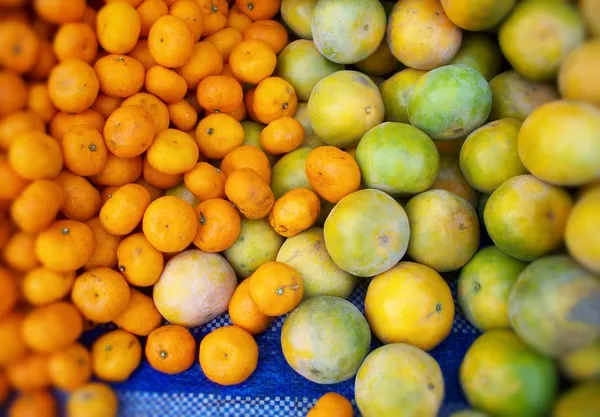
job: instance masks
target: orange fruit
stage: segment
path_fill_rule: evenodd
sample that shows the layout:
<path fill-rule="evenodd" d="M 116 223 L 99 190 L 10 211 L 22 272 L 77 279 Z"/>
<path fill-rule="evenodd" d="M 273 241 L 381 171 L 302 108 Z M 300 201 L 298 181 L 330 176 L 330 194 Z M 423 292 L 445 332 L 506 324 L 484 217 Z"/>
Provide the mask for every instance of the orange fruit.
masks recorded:
<path fill-rule="evenodd" d="M 143 231 L 145 236 L 154 247 L 162 252 L 177 252 L 183 250 L 192 243 L 197 231 L 197 226 L 198 220 L 194 209 L 185 201 L 177 197 L 171 196 L 166 196 L 153 201 L 147 208 L 143 218 Z"/>
<path fill-rule="evenodd" d="M 70 293 L 75 277 L 74 272 L 61 273 L 52 271 L 44 267 L 38 267 L 28 272 L 24 277 L 21 283 L 21 289 L 25 300 L 35 306 L 39 306 L 56 302 L 64 298 Z"/>
<path fill-rule="evenodd" d="M 64 204 L 61 210 L 65 217 L 72 220 L 82 221 L 86 221 L 97 215 L 101 207 L 101 199 L 100 192 L 85 178 L 74 174 L 67 170 L 63 170 L 54 181 L 57 184 L 62 188 L 62 192 L 64 196 Z"/>
<path fill-rule="evenodd" d="M 139 366 L 142 356 L 142 348 L 140 342 L 136 336 L 123 330 L 118 329 L 106 333 L 98 338 L 94 343 L 92 347 L 92 357 L 94 374 L 101 379 L 112 382 L 119 382 L 127 380 L 133 371 Z"/>
<path fill-rule="evenodd" d="M 305 134 L 303 126 L 299 121 L 292 117 L 285 116 L 273 121 L 261 131 L 260 138 L 261 147 L 267 152 L 274 155 L 288 153 L 298 148 L 303 142 Z"/>
<path fill-rule="evenodd" d="M 303 284 L 301 276 L 296 270 L 284 263 L 271 261 L 266 263 L 259 267 L 249 279 L 249 292 L 252 300 L 260 311 L 269 316 L 278 316 L 286 314 L 298 306 L 303 296 Z"/>
<path fill-rule="evenodd" d="M 16 303 L 17 299 L 17 283 L 15 277 L 7 270 L 3 268 L 0 268 L 0 288 L 2 291 L 3 296 L 0 302 L 0 320 L 8 316 L 12 311 Z"/>
<path fill-rule="evenodd" d="M 86 5 L 85 0 L 34 0 L 33 5 L 35 12 L 42 18 L 52 23 L 58 24 L 78 21 L 82 19 L 85 11 Z"/>
<path fill-rule="evenodd" d="M 268 124 L 277 119 L 286 116 L 293 117 L 297 107 L 297 97 L 293 87 L 290 83 L 279 77 L 269 77 L 260 82 L 256 88 L 253 101 L 252 108 L 258 120 L 263 123 Z"/>
<path fill-rule="evenodd" d="M 96 23 L 97 13 L 96 9 L 95 9 L 90 6 L 86 6 L 81 22 L 86 24 L 90 26 L 95 32 L 96 29 Z"/>
<path fill-rule="evenodd" d="M 281 5 L 281 0 L 236 0 L 235 3 L 238 9 L 249 17 L 254 21 L 271 19 L 273 17 L 278 13 Z"/>
<path fill-rule="evenodd" d="M 100 93 L 91 108 L 93 110 L 99 113 L 105 119 L 109 117 L 113 112 L 121 106 L 123 99 L 117 97 L 113 97 L 103 93 Z"/>
<path fill-rule="evenodd" d="M 23 73 L 32 70 L 38 61 L 40 46 L 40 40 L 36 34 L 26 23 L 15 20 L 8 20 L 3 22 L 0 31 L 0 65 L 11 72 Z"/>
<path fill-rule="evenodd" d="M 50 98 L 46 83 L 39 83 L 30 84 L 29 89 L 29 93 L 27 101 L 27 109 L 31 112 L 37 115 L 42 122 L 46 123 L 50 122 L 56 113 L 58 111 Z"/>
<path fill-rule="evenodd" d="M 52 352 L 62 349 L 77 340 L 83 331 L 83 323 L 81 315 L 71 303 L 60 301 L 44 306 L 38 307 L 31 311 L 25 318 L 22 325 L 22 332 L 26 345 L 37 352 Z"/>
<path fill-rule="evenodd" d="M 246 29 L 253 23 L 252 19 L 251 19 L 239 10 L 234 3 L 229 10 L 227 21 L 227 27 L 229 27 L 237 30 L 243 34 Z"/>
<path fill-rule="evenodd" d="M 229 152 L 221 161 L 220 168 L 224 175 L 228 176 L 235 171 L 241 168 L 249 168 L 253 170 L 268 184 L 271 182 L 271 169 L 268 158 L 265 153 L 260 150 L 257 146 L 249 145 L 242 145 Z"/>
<path fill-rule="evenodd" d="M 37 80 L 46 80 L 51 71 L 56 64 L 57 60 L 54 54 L 52 45 L 49 41 L 44 39 L 39 39 L 39 55 L 37 63 L 33 69 L 28 73 L 31 78 Z"/>
<path fill-rule="evenodd" d="M 121 158 L 131 158 L 139 155 L 146 151 L 152 143 L 155 133 L 155 126 L 150 114 L 140 106 L 125 106 L 116 110 L 108 118 L 104 127 L 104 137 L 106 145 L 109 151 Z"/>
<path fill-rule="evenodd" d="M 195 43 L 192 54 L 186 64 L 176 70 L 185 80 L 189 89 L 197 88 L 201 80 L 211 75 L 219 75 L 223 68 L 223 61 L 220 53 L 216 46 L 209 42 L 205 41 Z"/>
<path fill-rule="evenodd" d="M 156 62 L 149 52 L 148 43 L 147 39 L 139 39 L 134 48 L 127 55 L 135 59 L 140 62 L 146 71 L 157 64 Z"/>
<path fill-rule="evenodd" d="M 90 380 L 92 373 L 91 353 L 80 343 L 74 343 L 66 347 L 51 354 L 49 359 L 48 368 L 50 379 L 54 386 L 63 390 L 72 391 L 80 387 Z"/>
<path fill-rule="evenodd" d="M 97 60 L 94 66 L 99 83 L 99 88 L 101 92 L 111 97 L 120 98 L 126 98 L 131 96 L 138 92 L 144 84 L 145 70 L 141 62 L 132 57 L 118 54 L 109 54 Z"/>
<path fill-rule="evenodd" d="M 210 75 L 201 80 L 197 89 L 197 99 L 200 105 L 207 111 L 214 112 L 228 113 L 236 110 L 243 100 L 243 92 L 240 83 L 232 77 L 219 75 Z"/>
<path fill-rule="evenodd" d="M 163 318 L 157 309 L 152 298 L 132 288 L 131 287 L 129 302 L 123 312 L 112 321 L 119 327 L 129 332 L 139 336 L 147 336 L 155 329 L 161 325 Z"/>
<path fill-rule="evenodd" d="M 143 161 L 143 178 L 150 184 L 161 189 L 168 189 L 173 187 L 180 183 L 182 179 L 182 174 L 166 174 L 159 171 L 152 167 L 148 161 L 147 154 Z"/>
<path fill-rule="evenodd" d="M 71 296 L 74 303 L 86 319 L 99 323 L 106 323 L 111 321 L 120 315 L 126 308 L 128 304 L 130 296 L 130 289 L 122 275 L 115 271 L 104 267 L 91 269 L 78 276 L 74 282 Z"/>
<path fill-rule="evenodd" d="M 228 8 L 229 6 L 226 0 L 195 0 L 196 2 L 201 8 L 203 16 L 203 36 L 209 36 L 217 32 L 225 27 L 227 23 Z"/>
<path fill-rule="evenodd" d="M 162 253 L 152 246 L 142 233 L 135 233 L 122 240 L 118 246 L 117 255 L 119 270 L 123 275 L 129 284 L 140 287 L 145 287 L 153 285 L 159 278 L 164 267 L 164 258 Z"/>
<path fill-rule="evenodd" d="M 34 391 L 32 392 L 24 392 L 19 394 L 11 405 L 8 411 L 8 417 L 54 417 L 58 416 L 58 406 L 54 397 L 50 392 L 44 391 Z"/>
<path fill-rule="evenodd" d="M 140 16 L 141 25 L 140 32 L 140 36 L 147 37 L 149 33 L 151 26 L 161 17 L 169 13 L 169 9 L 164 0 L 144 0 L 137 8 L 138 15 Z"/>
<path fill-rule="evenodd" d="M 127 53 L 133 49 L 139 37 L 141 29 L 141 19 L 134 6 L 125 2 L 119 1 L 108 3 L 99 10 L 96 19 L 97 31 L 97 35 L 99 43 L 105 51 L 115 54 L 123 54 Z"/>
<path fill-rule="evenodd" d="M 160 99 L 153 95 L 148 93 L 137 93 L 128 98 L 122 103 L 122 107 L 130 105 L 139 105 L 150 114 L 151 114 L 155 124 L 155 129 L 157 133 L 167 129 L 169 125 L 169 116 L 167 106 Z"/>
<path fill-rule="evenodd" d="M 75 390 L 69 397 L 66 406 L 68 417 L 116 417 L 118 409 L 118 400 L 116 395 L 110 386 L 102 383 L 92 382 L 84 385 Z"/>
<path fill-rule="evenodd" d="M 184 181 L 185 185 L 199 200 L 203 201 L 216 198 L 221 198 L 225 196 L 225 188 L 226 176 L 222 171 L 206 162 L 198 162 L 194 168 L 184 174 Z"/>
<path fill-rule="evenodd" d="M 227 249 L 235 242 L 239 235 L 241 226 L 241 220 L 238 212 L 231 203 L 223 199 L 217 198 L 204 201 L 195 208 L 198 215 L 199 221 L 197 232 L 193 242 L 198 248 L 205 252 L 221 252 Z"/>
<path fill-rule="evenodd" d="M 233 324 L 241 328 L 254 335 L 264 332 L 269 327 L 273 320 L 273 318 L 262 313 L 251 299 L 249 291 L 250 279 L 245 279 L 237 287 L 229 303 L 228 312 L 231 320 Z"/>
<path fill-rule="evenodd" d="M 185 21 L 192 32 L 193 33 L 195 42 L 198 42 L 203 33 L 203 17 L 202 10 L 198 4 L 196 4 L 194 0 L 176 0 L 170 7 L 169 14 L 177 17 Z"/>
<path fill-rule="evenodd" d="M 5 200 L 13 200 L 20 196 L 24 189 L 28 186 L 29 182 L 19 176 L 9 164 L 7 160 L 4 156 L 0 156 L 0 183 L 4 185 L 0 192 L 0 199 Z"/>
<path fill-rule="evenodd" d="M 13 72 L 8 70 L 2 69 L 0 72 L 0 116 L 4 116 L 22 109 L 26 105 L 28 91 L 27 86 L 21 77 Z"/>
<path fill-rule="evenodd" d="M 285 237 L 289 237 L 294 236 L 312 226 L 318 218 L 320 213 L 320 202 L 319 198 L 314 192 L 304 188 L 299 188 L 288 191 L 276 201 L 269 215 L 269 221 L 274 230 L 281 235 Z"/>
<path fill-rule="evenodd" d="M 179 101 L 168 105 L 169 118 L 172 125 L 179 130 L 184 131 L 189 131 L 195 128 L 198 117 L 198 113 L 192 105 L 187 100 L 183 99 Z M 186 88 L 187 90 L 187 83 Z"/>
<path fill-rule="evenodd" d="M 145 86 L 147 91 L 157 96 L 166 103 L 175 103 L 183 99 L 187 92 L 187 84 L 184 78 L 174 71 L 164 67 L 158 66 L 154 66 L 147 71 L 145 81 Z"/>
<path fill-rule="evenodd" d="M 243 40 L 234 47 L 229 58 L 230 65 L 235 78 L 243 82 L 253 84 L 257 84 L 273 74 L 277 63 L 277 58 L 271 47 L 265 41 L 258 39 Z"/>
<path fill-rule="evenodd" d="M 76 113 L 81 112 L 87 109 L 93 104 L 97 97 L 99 89 L 99 81 L 95 71 L 88 63 L 78 59 L 68 59 L 61 62 L 52 69 L 48 78 L 48 89 L 51 100 L 59 110 L 72 113 Z"/>
<path fill-rule="evenodd" d="M 39 234 L 35 243 L 35 252 L 42 265 L 55 272 L 69 272 L 77 270 L 86 264 L 93 254 L 96 244 L 91 228 L 87 224 L 71 220 L 57 220 L 47 229 Z"/>
<path fill-rule="evenodd" d="M 166 325 L 156 329 L 150 333 L 146 342 L 145 351 L 146 358 L 152 367 L 161 372 L 168 374 L 175 374 L 183 372 L 191 367 L 195 359 L 196 347 L 196 341 L 188 329 L 179 325 Z"/>
<path fill-rule="evenodd" d="M 90 269 L 100 267 L 106 267 L 111 268 L 117 265 L 117 249 L 122 237 L 113 235 L 106 231 L 102 225 L 99 217 L 94 217 L 85 223 L 91 228 L 96 244 L 95 249 L 91 257 L 84 266 L 85 269 Z"/>
<path fill-rule="evenodd" d="M 234 48 L 241 42 L 243 38 L 241 33 L 234 29 L 226 27 L 211 35 L 206 38 L 205 40 L 214 44 L 219 51 L 221 55 L 224 62 L 228 62 L 231 53 Z"/>
<path fill-rule="evenodd" d="M 334 392 L 328 392 L 319 398 L 313 407 L 308 411 L 307 417 L 353 417 L 354 414 L 351 402 L 343 396 Z"/>
<path fill-rule="evenodd" d="M 27 347 L 23 338 L 21 330 L 24 317 L 22 313 L 14 312 L 0 319 L 0 337 L 3 342 L 0 346 L 0 366 L 5 367 L 26 355 L 27 351 Z"/>
<path fill-rule="evenodd" d="M 100 114 L 93 110 L 89 109 L 79 113 L 73 114 L 65 112 L 61 112 L 57 113 L 50 123 L 49 130 L 50 135 L 60 143 L 67 132 L 75 126 L 84 125 L 92 127 L 101 132 L 105 123 L 105 119 Z"/>
<path fill-rule="evenodd" d="M 35 245 L 36 235 L 22 232 L 17 232 L 9 239 L 4 249 L 3 257 L 6 264 L 11 269 L 22 272 L 30 271 L 39 265 L 39 261 L 35 255 L 34 249 Z"/>
<path fill-rule="evenodd" d="M 95 175 L 102 171 L 108 158 L 108 154 L 104 139 L 101 134 L 93 127 L 89 125 L 81 125 L 72 127 L 63 137 L 62 142 L 62 149 L 65 167 L 69 169 L 73 174 L 84 176 L 90 176 Z"/>
<path fill-rule="evenodd" d="M 164 191 L 150 184 L 143 178 L 139 178 L 135 183 L 144 187 L 149 194 L 151 198 L 151 202 L 163 196 L 164 195 Z"/>
<path fill-rule="evenodd" d="M 9 364 L 6 368 L 6 373 L 10 383 L 15 389 L 28 392 L 40 390 L 49 386 L 51 382 L 49 377 L 48 366 L 48 355 L 39 353 L 29 353 L 29 354 Z"/>
<path fill-rule="evenodd" d="M 152 144 L 147 151 L 147 158 L 150 165 L 159 171 L 168 174 L 182 174 L 193 168 L 198 160 L 199 156 L 199 152 L 198 147 L 193 138 L 185 133 L 175 129 L 167 129 L 157 134 Z"/>
<path fill-rule="evenodd" d="M 271 48 L 275 54 L 279 54 L 288 43 L 288 33 L 284 26 L 275 20 L 260 20 L 253 23 L 243 31 L 244 40 L 261 40 L 267 43 Z"/>
<path fill-rule="evenodd" d="M 108 153 L 106 162 L 102 170 L 97 174 L 90 177 L 90 179 L 94 184 L 106 186 L 121 186 L 136 181 L 142 173 L 142 160 L 140 156 L 129 158 L 120 158 L 111 153 Z"/>
<path fill-rule="evenodd" d="M 185 21 L 178 17 L 170 15 L 166 15 L 161 17 L 154 23 L 150 29 L 148 37 L 148 45 L 150 53 L 154 59 L 158 64 L 168 68 L 173 68 L 180 67 L 186 64 L 190 58 L 193 52 L 195 40 L 195 36 Z"/>
<path fill-rule="evenodd" d="M 226 386 L 238 384 L 249 378 L 255 370 L 258 362 L 258 347 L 254 339 L 251 334 L 239 327 L 235 326 L 224 326 L 213 331 L 203 338 L 200 344 L 199 355 L 200 366 L 206 377 L 210 380 L 220 385 Z"/>
<path fill-rule="evenodd" d="M 225 186 L 225 193 L 228 199 L 235 204 L 243 215 L 250 219 L 261 219 L 267 216 L 274 204 L 274 195 L 268 184 L 253 170 L 249 168 L 242 168 L 233 172 L 227 179 Z"/>
<path fill-rule="evenodd" d="M 15 224 L 23 231 L 29 233 L 38 233 L 44 230 L 50 226 L 56 217 L 59 211 L 64 206 L 64 193 L 60 185 L 55 182 L 48 180 L 37 180 L 28 185 L 25 189 L 13 202 L 11 208 L 11 217 Z"/>
<path fill-rule="evenodd" d="M 332 203 L 336 203 L 345 196 L 359 189 L 361 181 L 361 175 L 359 166 L 350 154 L 332 146 L 323 146 L 313 149 L 310 153 L 306 161 L 306 174 L 311 186 L 318 195 L 324 199 Z M 339 180 L 344 177 L 344 181 Z"/>
<path fill-rule="evenodd" d="M 51 179 L 57 176 L 61 169 L 63 162 L 63 158 L 60 146 L 53 138 L 41 132 L 32 130 L 21 134 L 15 138 L 8 152 L 8 160 L 10 165 L 18 175 L 25 179 L 33 180 L 42 179 Z"/>
<path fill-rule="evenodd" d="M 63 61 L 71 58 L 81 60 L 89 64 L 95 58 L 98 51 L 98 42 L 94 29 L 85 23 L 68 23 L 61 26 L 54 36 L 53 47 L 54 53 L 59 61 Z"/>
<path fill-rule="evenodd" d="M 244 132 L 240 123 L 232 117 L 225 114 L 216 113 L 209 115 L 200 121 L 196 129 L 196 142 L 203 155 L 212 159 L 221 159 L 228 153 L 243 143 L 244 139 Z"/>
<path fill-rule="evenodd" d="M 0 149 L 4 150 L 8 150 L 17 136 L 28 131 L 33 130 L 45 133 L 45 128 L 44 123 L 37 114 L 30 111 L 19 111 L 6 116 L 0 120 Z"/>
<path fill-rule="evenodd" d="M 123 236 L 132 232 L 142 219 L 144 212 L 152 200 L 147 190 L 139 184 L 131 183 L 120 187 L 102 207 L 99 216 L 101 223 L 105 230 L 114 235 L 119 236 Z"/>

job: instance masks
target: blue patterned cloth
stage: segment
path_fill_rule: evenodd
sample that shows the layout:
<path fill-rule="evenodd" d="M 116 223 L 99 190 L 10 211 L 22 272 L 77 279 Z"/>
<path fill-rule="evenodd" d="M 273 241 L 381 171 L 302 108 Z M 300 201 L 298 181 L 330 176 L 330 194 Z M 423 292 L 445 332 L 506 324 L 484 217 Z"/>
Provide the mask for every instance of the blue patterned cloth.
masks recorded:
<path fill-rule="evenodd" d="M 280 333 L 285 317 L 281 317 L 263 334 L 257 336 L 260 353 L 257 371 L 246 381 L 238 386 L 221 387 L 209 381 L 203 374 L 197 361 L 188 371 L 175 376 L 165 375 L 153 370 L 145 360 L 138 369 L 126 383 L 113 385 L 120 398 L 120 417 L 177 417 L 190 416 L 213 417 L 304 417 L 319 397 L 327 392 L 335 391 L 354 401 L 354 378 L 342 383 L 333 385 L 318 385 L 307 380 L 295 372 L 285 361 L 280 344 Z M 455 302 L 456 313 L 452 332 L 446 340 L 430 353 L 440 364 L 445 379 L 445 400 L 440 416 L 445 417 L 452 412 L 468 407 L 458 383 L 458 371 L 465 353 L 479 333 L 464 317 Z M 191 330 L 198 341 L 213 329 L 232 323 L 226 314 L 201 327 Z M 349 299 L 364 313 L 364 300 L 369 280 L 361 280 Z M 107 328 L 89 333 L 86 338 L 88 344 Z M 456 300 L 456 278 L 448 276 L 453 295 Z M 380 346 L 380 342 L 373 340 L 372 349 Z M 356 416 L 360 416 L 357 409 Z"/>

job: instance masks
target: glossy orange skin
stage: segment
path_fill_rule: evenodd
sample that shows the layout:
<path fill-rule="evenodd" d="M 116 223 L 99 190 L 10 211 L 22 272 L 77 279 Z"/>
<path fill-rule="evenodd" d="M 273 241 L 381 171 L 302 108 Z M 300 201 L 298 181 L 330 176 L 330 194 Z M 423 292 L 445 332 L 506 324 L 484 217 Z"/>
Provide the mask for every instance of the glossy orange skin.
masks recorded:
<path fill-rule="evenodd" d="M 162 272 L 164 265 L 164 258 L 162 253 L 152 246 L 142 233 L 136 233 L 128 236 L 119 243 L 116 253 L 118 260 L 118 268 L 128 282 L 132 285 L 140 287 L 145 287 L 153 285 L 159 278 Z"/>
<path fill-rule="evenodd" d="M 74 303 L 81 312 L 85 318 L 94 322 L 101 323 L 106 323 L 111 321 L 120 315 L 127 307 L 130 296 L 130 289 L 122 275 L 115 271 L 107 268 L 96 268 L 88 270 L 76 278 L 72 292 L 72 298 Z"/>
<path fill-rule="evenodd" d="M 196 225 L 198 220 L 195 212 L 191 205 L 178 197 L 168 196 L 164 196 L 154 201 L 149 205 L 144 214 L 143 223 L 143 230 L 144 234 L 148 240 L 154 247 L 162 252 L 171 253 L 180 251 L 186 248 L 194 239 L 197 229 Z"/>
<path fill-rule="evenodd" d="M 228 199 L 235 204 L 243 215 L 250 219 L 260 219 L 267 216 L 274 204 L 274 196 L 268 184 L 253 170 L 249 168 L 242 168 L 235 171 L 229 176 L 225 185 L 225 193 Z"/>
<path fill-rule="evenodd" d="M 277 57 L 271 46 L 266 42 L 260 39 L 246 39 L 237 44 L 233 49 L 229 58 L 232 71 L 236 79 L 246 83 L 257 84 L 274 73 L 277 62 Z"/>
<path fill-rule="evenodd" d="M 203 201 L 216 198 L 223 198 L 225 195 L 225 188 L 226 176 L 221 170 L 205 162 L 200 162 L 192 169 L 184 174 L 184 181 L 186 186 L 199 200 Z"/>
<path fill-rule="evenodd" d="M 307 158 L 305 171 L 310 184 L 319 196 L 332 203 L 336 203 L 345 196 L 359 189 L 361 178 L 360 168 L 354 159 L 350 154 L 332 146 L 322 146 L 316 148 L 311 151 Z M 344 181 L 340 181 L 343 177 Z"/>
<path fill-rule="evenodd" d="M 72 127 L 63 137 L 61 144 L 65 167 L 75 174 L 83 176 L 90 176 L 95 175 L 102 171 L 108 159 L 108 151 L 103 136 L 97 129 L 92 126 L 86 125 Z"/>
<path fill-rule="evenodd" d="M 223 199 L 216 198 L 203 201 L 196 208 L 199 220 L 197 232 L 193 242 L 201 251 L 212 253 L 221 252 L 227 249 L 235 242 L 239 235 L 241 226 L 240 214 L 231 203 Z"/>
<path fill-rule="evenodd" d="M 131 96 L 138 92 L 144 84 L 145 69 L 141 62 L 134 58 L 129 56 L 117 54 L 111 54 L 98 59 L 94 65 L 94 69 L 97 75 L 101 92 L 109 96 L 119 98 L 126 98 Z"/>
<path fill-rule="evenodd" d="M 235 4 L 240 11 L 248 16 L 254 21 L 272 19 L 278 12 L 281 5 L 281 0 L 236 0 Z"/>
<path fill-rule="evenodd" d="M 172 15 L 166 15 L 159 18 L 152 26 L 149 32 L 148 39 L 149 52 L 158 64 L 168 68 L 173 68 L 180 67 L 186 64 L 193 52 L 195 37 L 188 25 L 184 20 Z"/>
<path fill-rule="evenodd" d="M 110 233 L 117 236 L 123 236 L 132 232 L 142 219 L 146 209 L 151 202 L 151 198 L 147 190 L 140 185 L 131 183 L 124 185 L 116 191 L 108 201 L 103 205 L 99 215 L 100 220 L 104 228 Z"/>
<path fill-rule="evenodd" d="M 263 149 L 270 154 L 275 155 L 288 153 L 298 148 L 303 143 L 305 136 L 305 132 L 301 123 L 293 117 L 284 116 L 273 121 L 263 129 L 260 135 L 260 144 Z"/>
<path fill-rule="evenodd" d="M 200 6 L 193 0 L 186 0 L 184 1 L 176 1 L 170 6 L 169 13 L 170 15 L 178 17 L 185 21 L 194 35 L 194 38 L 196 42 L 202 37 L 204 25 L 202 10 Z"/>
<path fill-rule="evenodd" d="M 237 287 L 230 301 L 228 312 L 233 324 L 244 329 L 251 334 L 255 335 L 264 332 L 271 325 L 273 318 L 262 313 L 251 299 L 249 291 L 250 279 L 245 279 Z"/>
<path fill-rule="evenodd" d="M 256 146 L 250 145 L 242 145 L 233 150 L 226 155 L 221 162 L 220 167 L 225 176 L 228 176 L 236 170 L 242 168 L 252 168 L 266 183 L 270 183 L 271 179 L 271 168 L 268 157 L 261 149 Z"/>
<path fill-rule="evenodd" d="M 269 316 L 278 316 L 283 315 L 289 312 L 299 305 L 302 299 L 304 290 L 302 279 L 296 270 L 284 263 L 271 261 L 264 264 L 256 270 L 250 278 L 249 290 L 251 298 L 261 312 Z"/>
<path fill-rule="evenodd" d="M 268 124 L 281 117 L 294 115 L 297 107 L 297 97 L 293 87 L 290 83 L 278 77 L 269 77 L 264 80 L 256 87 L 252 108 L 258 120 L 263 123 Z"/>
<path fill-rule="evenodd" d="M 178 325 L 165 325 L 154 330 L 148 337 L 145 347 L 145 355 L 147 360 L 154 369 L 167 374 L 177 374 L 183 372 L 191 367 L 196 357 L 196 342 L 190 331 L 185 327 Z"/>
<path fill-rule="evenodd" d="M 72 113 L 78 113 L 87 109 L 93 104 L 97 97 L 99 90 L 99 80 L 93 68 L 85 62 L 77 59 L 68 59 L 63 61 L 53 68 L 48 79 L 48 88 L 51 100 L 59 110 Z"/>
<path fill-rule="evenodd" d="M 129 301 L 125 309 L 120 315 L 113 319 L 113 323 L 125 330 L 137 336 L 148 336 L 151 332 L 162 324 L 163 318 L 154 304 L 152 298 L 131 287 Z"/>
<path fill-rule="evenodd" d="M 223 69 L 223 60 L 221 54 L 214 44 L 206 41 L 202 41 L 195 44 L 191 56 L 186 64 L 176 70 L 185 80 L 189 89 L 197 88 L 201 80 L 211 75 L 219 75 Z"/>
<path fill-rule="evenodd" d="M 289 191 L 276 201 L 269 215 L 269 222 L 276 232 L 285 237 L 289 237 L 294 236 L 310 227 L 315 223 L 319 216 L 321 206 L 319 198 L 314 192 L 304 188 L 298 188 Z"/>
<path fill-rule="evenodd" d="M 65 217 L 72 220 L 83 221 L 89 220 L 98 214 L 101 206 L 101 197 L 100 193 L 86 178 L 73 174 L 67 170 L 63 170 L 54 181 L 62 188 L 64 199 L 64 204 L 61 210 Z"/>
<path fill-rule="evenodd" d="M 239 82 L 232 77 L 219 75 L 210 75 L 200 81 L 197 91 L 197 98 L 198 102 L 205 110 L 213 112 L 218 111 L 222 113 L 226 113 L 233 112 L 243 102 L 243 91 Z"/>
<path fill-rule="evenodd" d="M 260 20 L 253 23 L 243 31 L 244 40 L 248 40 L 252 39 L 265 41 L 271 48 L 275 54 L 279 54 L 284 47 L 288 44 L 288 33 L 284 26 L 280 23 L 274 20 Z"/>

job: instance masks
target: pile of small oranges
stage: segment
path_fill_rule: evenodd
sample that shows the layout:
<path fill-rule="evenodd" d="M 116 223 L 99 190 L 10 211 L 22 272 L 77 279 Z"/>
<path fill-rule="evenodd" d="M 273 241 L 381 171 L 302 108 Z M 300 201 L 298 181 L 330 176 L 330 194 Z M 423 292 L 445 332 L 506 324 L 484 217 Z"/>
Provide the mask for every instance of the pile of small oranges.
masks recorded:
<path fill-rule="evenodd" d="M 166 324 L 144 288 L 150 288 L 159 279 L 166 261 L 192 245 L 206 252 L 220 252 L 233 245 L 240 231 L 240 215 L 253 219 L 267 218 L 281 236 L 291 236 L 311 226 L 319 216 L 321 197 L 333 203 L 359 188 L 360 172 L 351 155 L 333 147 L 321 147 L 310 156 L 306 171 L 315 191 L 296 189 L 276 200 L 270 186 L 272 157 L 297 149 L 304 141 L 304 128 L 294 117 L 298 101 L 292 84 L 274 75 L 278 53 L 289 43 L 286 29 L 272 18 L 279 12 L 280 0 L 104 0 L 0 0 L 0 404 L 6 401 L 11 390 L 17 391 L 9 416 L 57 416 L 57 405 L 48 388 L 55 387 L 71 393 L 66 409 L 69 416 L 114 416 L 118 400 L 108 384 L 89 382 L 92 376 L 108 382 L 125 381 L 142 361 L 143 349 L 138 336 L 147 336 L 145 356 L 152 367 L 169 375 L 185 371 L 197 359 L 196 342 L 187 327 Z M 266 330 L 274 317 L 291 311 L 302 299 L 302 279 L 289 265 L 270 261 L 236 289 L 228 309 L 234 325 L 218 329 L 203 339 L 198 359 L 208 378 L 224 386 L 244 381 L 255 370 L 259 351 L 252 335 Z M 99 324 L 112 322 L 120 328 L 98 338 L 90 350 L 78 342 L 81 333 Z M 247 117 L 266 125 L 258 143 L 247 143 L 240 121 Z M 201 203 L 195 206 L 182 198 L 164 195 L 165 191 L 182 183 Z M 345 398 L 333 395 L 320 404 L 326 414 L 327 402 L 350 408 Z M 349 180 L 343 183 L 333 181 L 341 176 Z"/>

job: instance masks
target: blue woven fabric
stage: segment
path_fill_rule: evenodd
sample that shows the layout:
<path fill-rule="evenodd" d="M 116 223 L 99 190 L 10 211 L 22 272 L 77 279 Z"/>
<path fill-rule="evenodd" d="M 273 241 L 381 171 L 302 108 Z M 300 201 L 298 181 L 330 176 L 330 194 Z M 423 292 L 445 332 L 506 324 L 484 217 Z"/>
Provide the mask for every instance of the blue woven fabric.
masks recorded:
<path fill-rule="evenodd" d="M 145 360 L 127 382 L 113 385 L 120 398 L 120 416 L 132 417 L 143 416 L 178 417 L 182 416 L 227 417 L 259 416 L 264 417 L 304 417 L 320 396 L 327 392 L 335 391 L 354 401 L 354 378 L 342 383 L 333 385 L 318 385 L 305 379 L 290 368 L 284 359 L 280 343 L 280 332 L 285 317 L 281 317 L 263 334 L 256 337 L 260 352 L 258 368 L 252 376 L 241 385 L 230 387 L 221 387 L 209 381 L 203 374 L 197 361 L 188 371 L 176 376 L 165 375 L 153 370 Z M 445 401 L 440 416 L 444 417 L 467 406 L 458 382 L 458 371 L 465 353 L 478 334 L 477 330 L 466 321 L 455 302 L 456 313 L 452 332 L 446 340 L 431 352 L 442 368 L 445 382 Z M 228 315 L 223 315 L 204 326 L 191 330 L 198 341 L 213 329 L 230 323 Z M 362 280 L 349 298 L 364 314 L 364 299 L 369 280 Z M 86 338 L 88 344 L 107 328 L 89 333 Z M 453 295 L 456 299 L 456 281 L 448 276 Z M 372 348 L 380 346 L 380 342 L 373 340 Z M 355 415 L 360 416 L 357 409 Z"/>

